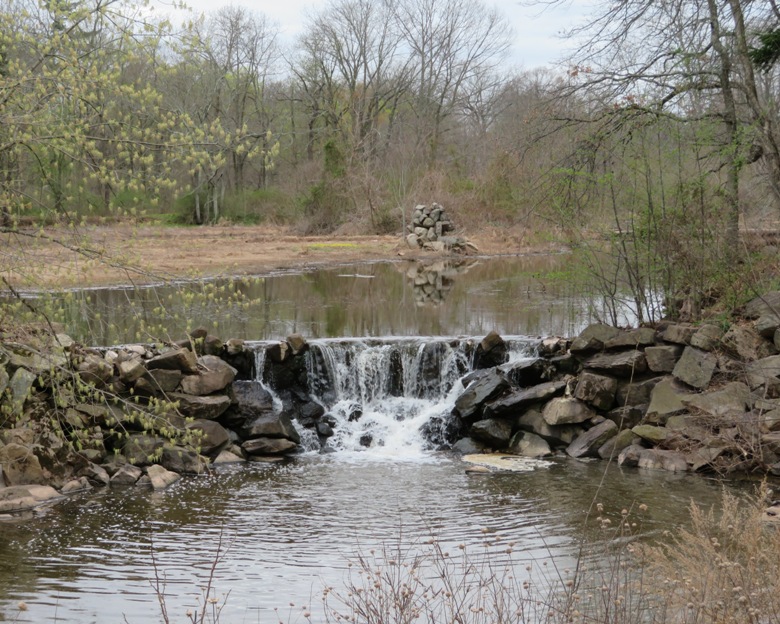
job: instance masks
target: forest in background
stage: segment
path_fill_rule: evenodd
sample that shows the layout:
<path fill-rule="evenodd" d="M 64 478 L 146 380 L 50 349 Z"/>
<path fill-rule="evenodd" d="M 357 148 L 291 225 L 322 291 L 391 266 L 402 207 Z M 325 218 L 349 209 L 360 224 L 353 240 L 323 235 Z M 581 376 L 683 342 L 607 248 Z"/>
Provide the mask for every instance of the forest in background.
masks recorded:
<path fill-rule="evenodd" d="M 195 224 L 225 222 L 288 224 L 301 233 L 398 233 L 415 203 L 441 202 L 464 228 L 524 226 L 539 236 L 560 236 L 575 246 L 588 246 L 594 237 L 611 241 L 609 269 L 595 253 L 589 259 L 607 289 L 625 272 L 641 319 L 659 315 L 646 293 L 664 291 L 692 315 L 722 287 L 723 270 L 734 265 L 740 226 L 774 225 L 780 191 L 780 141 L 777 128 L 777 57 L 779 13 L 775 4 L 730 0 L 676 0 L 661 4 L 644 0 L 598 5 L 590 21 L 572 33 L 581 47 L 556 70 L 511 70 L 505 61 L 513 36 L 502 14 L 483 3 L 464 0 L 333 0 L 308 17 L 301 36 L 292 45 L 282 46 L 277 28 L 261 14 L 228 5 L 182 25 L 142 3 L 119 0 L 7 0 L 0 11 L 0 216 L 4 233 L 47 224 L 80 224 L 127 217 Z"/>

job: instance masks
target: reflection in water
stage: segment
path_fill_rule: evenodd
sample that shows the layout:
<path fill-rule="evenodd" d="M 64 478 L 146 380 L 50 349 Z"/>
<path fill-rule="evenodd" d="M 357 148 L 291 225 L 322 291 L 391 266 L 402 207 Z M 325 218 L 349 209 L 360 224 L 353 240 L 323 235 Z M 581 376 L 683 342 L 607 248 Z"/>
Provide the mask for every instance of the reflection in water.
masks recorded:
<path fill-rule="evenodd" d="M 224 468 L 217 477 L 187 478 L 163 493 L 115 489 L 68 501 L 27 523 L 4 526 L 0 532 L 0 612 L 12 616 L 15 602 L 25 599 L 30 608 L 19 621 L 98 622 L 150 622 L 159 619 L 158 606 L 149 582 L 154 577 L 151 548 L 165 579 L 171 621 L 184 621 L 185 609 L 195 607 L 200 585 L 207 577 L 221 530 L 232 546 L 219 566 L 215 582 L 217 593 L 230 592 L 222 622 L 275 622 L 273 608 L 286 609 L 289 602 L 309 605 L 318 614 L 319 595 L 325 584 L 339 586 L 343 581 L 349 557 L 385 545 L 413 546 L 434 533 L 447 551 L 457 554 L 461 542 L 471 549 L 484 549 L 484 535 L 503 541 L 483 551 L 491 557 L 501 557 L 505 542 L 514 541 L 517 565 L 554 558 L 561 568 L 572 565 L 583 532 L 596 542 L 604 535 L 585 519 L 606 464 L 556 460 L 549 468 L 523 473 L 465 475 L 463 464 L 448 456 L 438 456 L 438 461 L 377 462 L 354 456 L 346 460 L 333 456 L 305 456 L 285 465 L 254 464 Z M 720 497 L 720 486 L 696 476 L 625 470 L 612 466 L 604 476 L 604 487 L 598 499 L 615 518 L 634 502 L 649 505 L 643 528 L 651 536 L 685 521 L 687 504 L 692 499 L 706 506 Z"/>
<path fill-rule="evenodd" d="M 593 319 L 593 303 L 582 286 L 568 278 L 548 277 L 567 274 L 570 257 L 566 254 L 471 260 L 467 272 L 451 273 L 459 269 L 446 265 L 432 273 L 421 269 L 413 263 L 376 263 L 317 270 L 309 273 L 275 275 L 143 289 L 99 289 L 68 292 L 64 322 L 75 339 L 88 344 L 106 345 L 180 337 L 189 329 L 202 325 L 224 338 L 279 339 L 296 331 L 309 338 L 350 336 L 483 335 L 492 330 L 511 335 L 573 335 Z M 438 305 L 419 306 L 419 289 L 414 284 L 424 276 L 427 284 L 432 274 Z"/>
<path fill-rule="evenodd" d="M 410 264 L 406 269 L 405 273 L 412 286 L 416 306 L 439 305 L 445 300 L 452 289 L 457 276 L 466 273 L 469 269 L 478 264 L 478 260 L 441 260 L 430 262 L 423 261 Z"/>

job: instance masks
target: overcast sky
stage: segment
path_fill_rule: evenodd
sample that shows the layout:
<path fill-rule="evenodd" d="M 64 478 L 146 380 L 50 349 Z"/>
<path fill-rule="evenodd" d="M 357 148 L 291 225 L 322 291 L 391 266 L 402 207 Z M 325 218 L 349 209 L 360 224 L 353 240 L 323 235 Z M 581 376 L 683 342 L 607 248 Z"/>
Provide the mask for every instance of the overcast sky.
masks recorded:
<path fill-rule="evenodd" d="M 582 19 L 588 0 L 569 0 L 555 9 L 522 6 L 514 0 L 503 0 L 494 4 L 507 18 L 516 33 L 510 59 L 513 65 L 526 69 L 552 64 L 559 59 L 568 46 L 568 42 L 560 38 L 561 34 Z M 196 12 L 213 12 L 223 6 L 238 5 L 263 14 L 279 24 L 286 40 L 292 41 L 302 30 L 306 22 L 306 16 L 326 6 L 328 0 L 186 0 L 188 5 Z"/>

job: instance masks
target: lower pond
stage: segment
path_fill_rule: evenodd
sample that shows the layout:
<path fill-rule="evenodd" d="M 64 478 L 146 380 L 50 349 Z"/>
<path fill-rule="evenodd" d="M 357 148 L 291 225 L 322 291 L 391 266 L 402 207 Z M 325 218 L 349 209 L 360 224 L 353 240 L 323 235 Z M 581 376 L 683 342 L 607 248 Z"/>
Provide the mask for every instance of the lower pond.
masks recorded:
<path fill-rule="evenodd" d="M 605 511 L 617 521 L 621 508 L 646 504 L 649 510 L 638 513 L 644 534 L 651 538 L 685 521 L 691 499 L 706 506 L 720 499 L 721 485 L 697 476 L 623 470 L 602 462 L 552 461 L 522 473 L 465 474 L 463 462 L 451 456 L 422 454 L 399 461 L 365 452 L 302 456 L 287 464 L 253 464 L 223 468 L 215 476 L 184 479 L 164 492 L 112 489 L 71 499 L 24 522 L 0 524 L 0 613 L 5 612 L 7 621 L 141 624 L 162 621 L 153 583 L 157 577 L 163 585 L 171 622 L 187 621 L 186 610 L 197 610 L 221 537 L 226 550 L 214 573 L 215 596 L 226 603 L 220 620 L 225 623 L 303 621 L 303 606 L 315 622 L 324 621 L 321 593 L 327 585 L 343 591 L 350 561 L 377 548 L 423 550 L 422 542 L 432 535 L 455 557 L 464 551 L 502 561 L 508 543 L 514 543 L 512 561 L 520 571 L 533 562 L 535 574 L 552 576 L 574 565 L 581 539 L 586 534 L 596 546 L 603 537 L 587 514 L 594 500 L 604 503 Z M 28 611 L 16 613 L 17 601 L 25 601 Z"/>

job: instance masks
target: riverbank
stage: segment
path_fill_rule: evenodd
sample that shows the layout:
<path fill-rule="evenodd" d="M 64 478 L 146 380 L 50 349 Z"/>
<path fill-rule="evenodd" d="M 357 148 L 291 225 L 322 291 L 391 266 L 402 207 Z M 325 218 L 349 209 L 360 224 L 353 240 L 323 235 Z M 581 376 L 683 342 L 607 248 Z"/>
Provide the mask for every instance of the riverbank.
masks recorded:
<path fill-rule="evenodd" d="M 437 257 L 448 253 L 411 247 L 402 236 L 299 236 L 293 229 L 273 226 L 248 226 L 226 225 L 182 227 L 119 223 L 110 225 L 47 229 L 42 233 L 33 229 L 25 235 L 3 235 L 2 244 L 14 261 L 7 278 L 16 288 L 47 288 L 146 284 L 167 280 L 207 277 L 262 274 L 280 270 L 310 270 L 316 267 L 359 262 Z M 556 241 L 539 241 L 523 228 L 485 228 L 475 232 L 456 232 L 458 236 L 472 243 L 469 252 L 489 256 L 559 251 L 564 245 Z"/>

